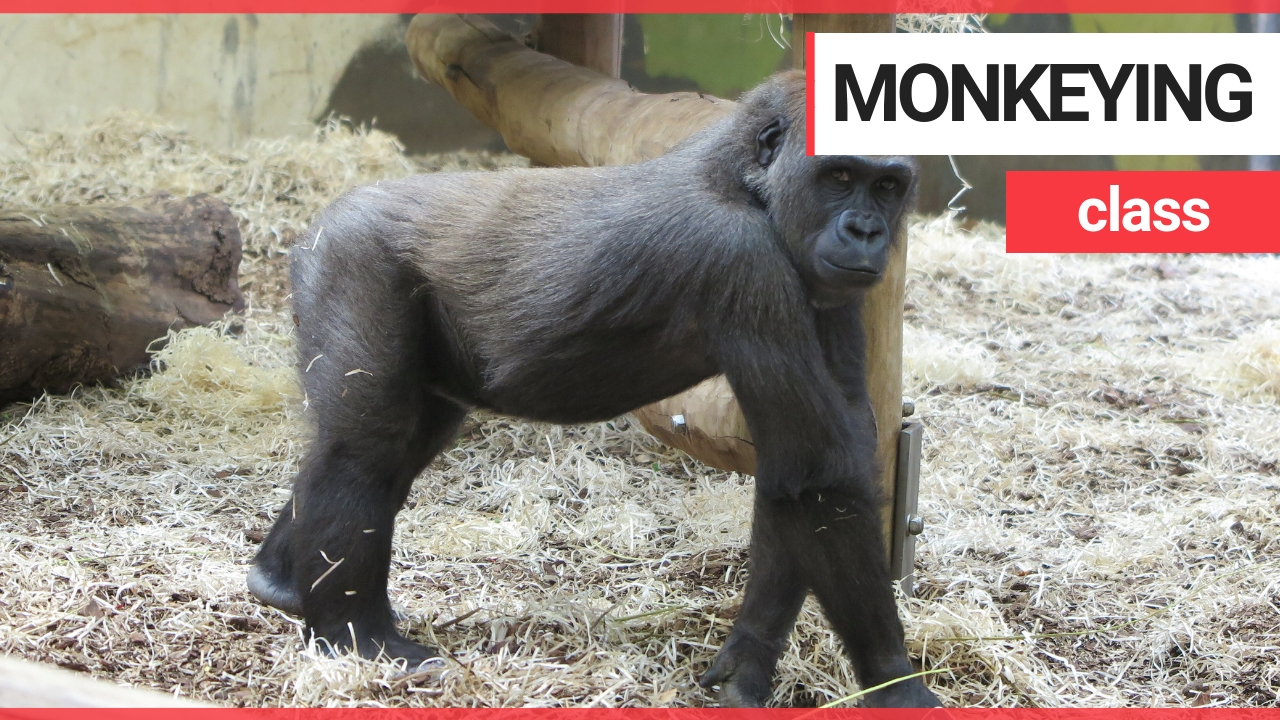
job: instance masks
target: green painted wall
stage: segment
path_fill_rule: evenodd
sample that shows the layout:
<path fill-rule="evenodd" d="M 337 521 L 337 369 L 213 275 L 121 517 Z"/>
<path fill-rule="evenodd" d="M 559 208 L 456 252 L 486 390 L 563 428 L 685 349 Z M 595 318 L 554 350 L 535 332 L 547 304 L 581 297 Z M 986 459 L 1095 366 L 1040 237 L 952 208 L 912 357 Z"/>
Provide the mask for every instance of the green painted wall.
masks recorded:
<path fill-rule="evenodd" d="M 1234 16 L 1223 14 L 1151 15 L 1124 14 L 1075 14 L 1070 16 L 1074 32 L 1107 32 L 1111 33 L 1154 32 L 1164 33 L 1183 32 L 1205 33 L 1210 32 L 1236 32 Z"/>
<path fill-rule="evenodd" d="M 645 70 L 650 77 L 666 76 L 692 80 L 704 92 L 720 97 L 733 98 L 754 86 L 778 69 L 790 56 L 790 50 L 781 46 L 775 38 L 780 35 L 782 20 L 778 15 L 748 15 L 694 14 L 690 15 L 644 15 L 639 18 L 644 32 Z"/>

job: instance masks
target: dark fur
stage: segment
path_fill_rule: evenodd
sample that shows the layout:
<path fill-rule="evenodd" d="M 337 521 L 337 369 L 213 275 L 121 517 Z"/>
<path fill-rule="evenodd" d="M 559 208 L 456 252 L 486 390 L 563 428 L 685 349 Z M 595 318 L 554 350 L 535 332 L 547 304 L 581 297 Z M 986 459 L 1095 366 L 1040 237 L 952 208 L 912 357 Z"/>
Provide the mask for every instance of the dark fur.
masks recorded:
<path fill-rule="evenodd" d="M 798 74 L 775 77 L 742 100 L 736 114 L 658 159 L 636 166 L 420 176 L 353 190 L 322 213 L 293 255 L 293 288 L 304 383 L 319 430 L 296 481 L 293 501 L 283 509 L 250 574 L 250 587 L 261 600 L 305 616 L 309 629 L 337 647 L 351 647 L 353 630 L 359 653 L 424 660 L 434 653 L 398 635 L 386 595 L 393 521 L 415 477 L 446 444 L 472 406 L 536 420 L 576 423 L 607 419 L 676 393 L 718 372 L 728 376 L 752 432 L 758 457 L 757 494 L 749 579 L 741 615 L 703 684 L 720 686 L 726 704 L 761 704 L 769 697 L 773 670 L 806 592 L 814 591 L 843 640 L 865 687 L 911 673 L 885 561 L 872 476 L 876 431 L 866 388 L 858 296 L 876 278 L 820 262 L 881 271 L 914 185 L 914 167 L 904 158 L 805 158 L 803 82 Z M 879 705 L 935 704 L 918 678 L 875 693 L 868 700 Z"/>

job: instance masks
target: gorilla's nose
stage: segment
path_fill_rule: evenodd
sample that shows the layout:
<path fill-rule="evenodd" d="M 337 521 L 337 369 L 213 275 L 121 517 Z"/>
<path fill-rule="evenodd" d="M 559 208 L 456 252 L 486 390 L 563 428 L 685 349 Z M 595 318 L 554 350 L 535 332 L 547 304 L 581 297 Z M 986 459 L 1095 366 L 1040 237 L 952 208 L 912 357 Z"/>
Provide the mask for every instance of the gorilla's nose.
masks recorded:
<path fill-rule="evenodd" d="M 887 229 L 883 220 L 879 215 L 857 210 L 847 210 L 842 213 L 840 224 L 840 231 L 843 239 L 847 242 L 875 243 L 884 239 Z"/>

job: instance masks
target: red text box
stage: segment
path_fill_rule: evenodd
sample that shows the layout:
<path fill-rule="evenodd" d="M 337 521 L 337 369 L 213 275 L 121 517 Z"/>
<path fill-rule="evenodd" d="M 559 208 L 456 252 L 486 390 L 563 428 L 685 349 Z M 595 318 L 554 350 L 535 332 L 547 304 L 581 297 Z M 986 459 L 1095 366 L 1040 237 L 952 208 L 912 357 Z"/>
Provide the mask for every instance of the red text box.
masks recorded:
<path fill-rule="evenodd" d="M 1275 209 L 1280 203 L 1280 172 L 1140 171 L 1119 172 L 1013 171 L 1006 173 L 1006 252 L 1023 253 L 1280 253 L 1280 224 L 1275 221 Z"/>

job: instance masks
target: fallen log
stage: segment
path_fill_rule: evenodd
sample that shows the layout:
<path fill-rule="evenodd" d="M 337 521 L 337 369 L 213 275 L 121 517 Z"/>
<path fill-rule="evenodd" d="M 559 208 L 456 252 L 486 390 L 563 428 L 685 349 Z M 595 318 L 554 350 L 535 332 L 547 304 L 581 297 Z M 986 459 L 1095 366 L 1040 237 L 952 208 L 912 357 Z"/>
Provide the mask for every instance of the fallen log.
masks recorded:
<path fill-rule="evenodd" d="M 148 346 L 171 330 L 200 325 L 222 318 L 227 311 L 244 309 L 237 278 L 242 246 L 237 221 L 223 202 L 204 194 L 184 199 L 161 193 L 123 206 L 56 207 L 38 211 L 0 211 L 0 404 L 38 397 L 42 392 L 65 393 L 78 384 L 106 381 L 148 365 Z"/>
<path fill-rule="evenodd" d="M 443 86 L 478 119 L 500 132 L 512 150 L 541 164 L 592 166 L 637 163 L 660 156 L 681 141 L 734 111 L 734 102 L 694 93 L 642 94 L 626 83 L 532 50 L 476 15 L 417 15 L 408 27 L 407 46 L 418 72 L 429 81 Z M 754 473 L 755 453 L 742 413 L 724 376 L 717 376 L 679 395 L 634 411 L 646 430 L 665 443 L 720 469 Z M 892 246 L 885 278 L 864 298 L 862 311 L 868 351 L 867 382 L 878 426 L 877 477 L 887 499 L 894 496 L 897 448 L 901 422 L 901 324 L 905 278 L 906 234 Z M 815 30 L 892 30 L 892 16 L 805 16 Z M 891 501 L 884 509 L 886 531 L 893 527 Z"/>

